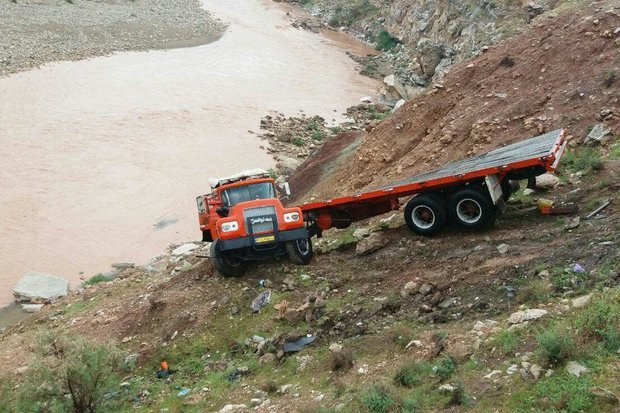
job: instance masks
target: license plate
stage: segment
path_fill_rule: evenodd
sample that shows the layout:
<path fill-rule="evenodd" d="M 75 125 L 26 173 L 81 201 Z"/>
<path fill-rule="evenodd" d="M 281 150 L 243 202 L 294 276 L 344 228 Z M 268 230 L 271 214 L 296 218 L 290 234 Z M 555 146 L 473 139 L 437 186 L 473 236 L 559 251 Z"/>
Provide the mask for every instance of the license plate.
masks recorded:
<path fill-rule="evenodd" d="M 255 238 L 255 242 L 258 243 L 262 243 L 275 241 L 275 237 L 274 235 L 270 235 L 270 236 L 259 237 Z"/>

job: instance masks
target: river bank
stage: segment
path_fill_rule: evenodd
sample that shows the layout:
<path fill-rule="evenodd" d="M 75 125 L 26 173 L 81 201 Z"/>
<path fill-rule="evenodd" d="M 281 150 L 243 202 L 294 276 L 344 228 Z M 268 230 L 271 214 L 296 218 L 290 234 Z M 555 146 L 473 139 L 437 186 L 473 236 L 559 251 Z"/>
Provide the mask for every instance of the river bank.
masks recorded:
<path fill-rule="evenodd" d="M 218 41 L 196 47 L 160 51 L 123 53 L 73 62 L 50 63 L 42 68 L 0 78 L 0 94 L 11 110 L 0 110 L 0 143 L 4 149 L 0 155 L 0 183 L 4 191 L 0 204 L 0 245 L 8 246 L 0 251 L 0 306 L 12 302 L 11 291 L 21 274 L 33 270 L 67 278 L 74 288 L 81 278 L 108 271 L 112 262 L 144 263 L 171 244 L 198 238 L 194 197 L 207 190 L 209 177 L 231 174 L 252 167 L 272 168 L 274 161 L 262 147 L 266 144 L 249 131 L 258 131 L 261 117 L 277 111 L 289 117 L 302 112 L 316 114 L 331 122 L 345 119 L 344 111 L 378 89 L 377 82 L 357 74 L 343 44 L 314 33 L 292 27 L 286 10 L 271 2 L 251 0 L 234 2 L 216 0 L 204 4 L 229 27 Z"/>
<path fill-rule="evenodd" d="M 43 3 L 33 0 L 12 0 L 0 2 L 0 76 L 31 69 L 52 61 L 79 60 L 120 51 L 134 51 L 193 46 L 210 42 L 218 38 L 224 31 L 226 25 L 214 19 L 196 0 L 143 0 L 139 1 L 117 0 L 110 2 L 99 2 L 80 0 L 54 0 Z"/>

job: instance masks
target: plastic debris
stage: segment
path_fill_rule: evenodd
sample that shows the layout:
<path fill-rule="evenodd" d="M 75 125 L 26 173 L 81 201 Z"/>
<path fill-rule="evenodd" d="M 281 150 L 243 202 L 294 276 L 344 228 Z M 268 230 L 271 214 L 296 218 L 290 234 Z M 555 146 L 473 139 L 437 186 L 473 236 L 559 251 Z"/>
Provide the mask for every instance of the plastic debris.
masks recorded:
<path fill-rule="evenodd" d="M 310 344 L 315 341 L 317 337 L 313 335 L 307 335 L 293 342 L 285 342 L 283 346 L 283 351 L 286 353 L 298 352 L 306 346 Z"/>
<path fill-rule="evenodd" d="M 576 263 L 573 268 L 573 271 L 579 273 L 585 273 L 586 271 L 580 264 Z"/>
<path fill-rule="evenodd" d="M 251 304 L 251 308 L 253 312 L 258 312 L 270 302 L 271 294 L 271 290 L 268 290 L 261 293 L 253 300 Z"/>
<path fill-rule="evenodd" d="M 183 397 L 190 393 L 191 390 L 186 388 L 184 388 L 176 395 L 179 397 Z"/>

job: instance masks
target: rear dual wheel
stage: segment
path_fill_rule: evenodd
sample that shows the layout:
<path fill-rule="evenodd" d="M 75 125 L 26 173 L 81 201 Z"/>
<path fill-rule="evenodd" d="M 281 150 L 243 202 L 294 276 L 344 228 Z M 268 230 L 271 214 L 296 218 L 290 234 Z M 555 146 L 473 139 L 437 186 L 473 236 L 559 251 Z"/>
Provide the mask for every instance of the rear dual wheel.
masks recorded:
<path fill-rule="evenodd" d="M 494 221 L 496 213 L 496 208 L 491 199 L 489 194 L 485 193 L 483 188 L 464 188 L 457 191 L 449 198 L 447 208 L 450 221 L 461 228 L 471 230 L 480 230 L 485 228 Z"/>
<path fill-rule="evenodd" d="M 429 236 L 436 234 L 445 226 L 446 216 L 444 204 L 442 200 L 438 195 L 432 194 L 421 194 L 411 199 L 407 204 L 404 211 L 406 223 L 410 230 L 420 235 Z"/>

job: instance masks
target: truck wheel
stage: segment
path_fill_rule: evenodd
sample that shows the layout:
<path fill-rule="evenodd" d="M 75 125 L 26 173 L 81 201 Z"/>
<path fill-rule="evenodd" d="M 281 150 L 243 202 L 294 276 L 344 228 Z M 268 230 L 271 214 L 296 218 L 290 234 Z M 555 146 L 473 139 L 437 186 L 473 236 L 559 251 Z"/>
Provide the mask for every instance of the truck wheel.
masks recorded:
<path fill-rule="evenodd" d="M 451 221 L 462 228 L 472 230 L 479 230 L 485 228 L 494 220 L 496 213 L 496 209 L 488 194 L 476 189 L 464 188 L 454 193 L 450 198 L 448 202 L 448 212 Z"/>
<path fill-rule="evenodd" d="M 233 254 L 229 251 L 221 251 L 219 248 L 220 244 L 220 240 L 218 239 L 211 243 L 210 252 L 211 259 L 219 273 L 226 277 L 239 277 L 243 275 L 247 269 L 248 263 L 233 256 Z"/>
<path fill-rule="evenodd" d="M 410 230 L 420 235 L 429 236 L 438 233 L 445 225 L 446 219 L 445 208 L 440 197 L 433 194 L 422 194 L 411 199 L 407 204 L 404 211 L 405 219 L 406 223 Z"/>
<path fill-rule="evenodd" d="M 307 265 L 311 260 L 313 256 L 313 251 L 311 239 L 310 237 L 306 238 L 302 238 L 295 240 L 289 241 L 285 243 L 286 250 L 289 260 L 295 264 L 300 265 Z"/>

